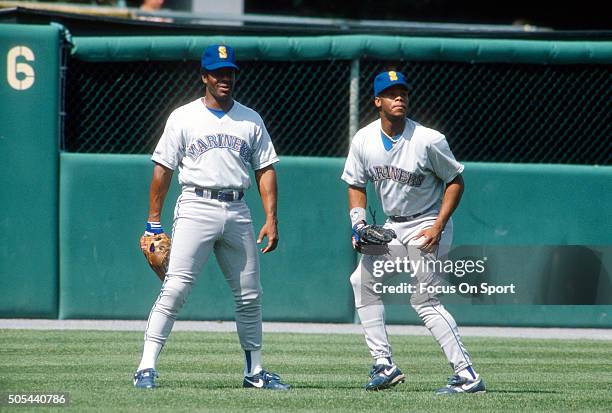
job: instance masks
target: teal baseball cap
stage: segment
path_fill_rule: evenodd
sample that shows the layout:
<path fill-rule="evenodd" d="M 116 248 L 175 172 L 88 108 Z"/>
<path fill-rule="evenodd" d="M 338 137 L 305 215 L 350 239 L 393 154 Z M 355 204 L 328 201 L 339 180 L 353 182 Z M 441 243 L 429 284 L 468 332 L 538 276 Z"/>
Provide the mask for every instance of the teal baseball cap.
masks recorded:
<path fill-rule="evenodd" d="M 386 71 L 377 75 L 374 81 L 374 96 L 379 96 L 381 92 L 395 85 L 401 85 L 408 89 L 410 88 L 405 76 L 401 72 L 391 71 Z"/>
<path fill-rule="evenodd" d="M 239 68 L 235 62 L 235 55 L 234 50 L 232 47 L 225 45 L 210 45 L 204 51 L 201 60 L 201 67 L 208 71 L 213 71 L 218 69 L 227 67 L 239 70 Z"/>

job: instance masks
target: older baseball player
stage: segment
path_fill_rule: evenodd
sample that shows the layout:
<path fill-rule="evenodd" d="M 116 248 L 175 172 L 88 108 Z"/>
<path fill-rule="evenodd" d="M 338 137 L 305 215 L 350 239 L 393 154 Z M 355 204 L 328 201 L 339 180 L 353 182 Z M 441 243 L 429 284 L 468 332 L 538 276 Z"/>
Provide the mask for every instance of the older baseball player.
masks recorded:
<path fill-rule="evenodd" d="M 350 216 L 354 231 L 366 224 L 366 183 L 372 181 L 385 213 L 388 217 L 384 227 L 393 229 L 398 236 L 389 245 L 389 254 L 381 256 L 364 255 L 350 279 L 354 292 L 356 307 L 374 363 L 366 390 L 382 390 L 403 382 L 406 377 L 394 363 L 385 325 L 384 306 L 379 295 L 376 300 L 365 299 L 367 291 L 372 291 L 374 280 L 372 268 L 377 259 L 394 260 L 398 257 L 408 257 L 411 262 L 436 260 L 446 255 L 450 247 L 453 229 L 451 215 L 459 203 L 464 186 L 461 174 L 465 167 L 455 160 L 444 135 L 406 117 L 409 87 L 403 74 L 395 71 L 387 71 L 376 76 L 374 83 L 374 103 L 381 117 L 357 132 L 352 141 L 342 178 L 348 185 Z M 446 387 L 437 390 L 436 394 L 474 393 L 485 391 L 485 384 L 473 368 L 471 358 L 461 340 L 456 322 L 439 301 L 436 295 L 416 291 L 410 298 L 411 304 L 442 349 L 454 371 Z M 427 270 L 436 266 L 424 266 L 415 269 L 417 282 L 426 285 L 438 285 L 440 275 Z"/>
<path fill-rule="evenodd" d="M 214 45 L 206 48 L 201 59 L 202 78 L 205 88 L 205 96 L 174 110 L 169 117 L 162 135 L 152 157 L 154 167 L 150 193 L 149 217 L 145 234 L 155 234 L 163 232 L 160 222 L 162 208 L 174 170 L 178 169 L 178 178 L 182 191 L 175 206 L 172 245 L 167 273 L 160 293 L 150 313 L 145 333 L 143 355 L 134 378 L 134 386 L 140 388 L 154 388 L 157 375 L 156 361 L 170 333 L 177 315 L 206 262 L 213 251 L 234 296 L 237 330 L 245 358 L 243 387 L 283 390 L 290 388 L 275 374 L 262 369 L 262 327 L 260 274 L 257 244 L 267 237 L 269 243 L 261 250 L 264 254 L 274 250 L 277 245 L 277 195 L 276 176 L 273 164 L 279 161 L 263 120 L 256 112 L 234 100 L 232 96 L 237 68 L 234 51 L 230 46 Z M 249 168 L 254 170 L 266 217 L 256 242 L 249 208 L 243 199 L 244 191 L 251 186 Z"/>

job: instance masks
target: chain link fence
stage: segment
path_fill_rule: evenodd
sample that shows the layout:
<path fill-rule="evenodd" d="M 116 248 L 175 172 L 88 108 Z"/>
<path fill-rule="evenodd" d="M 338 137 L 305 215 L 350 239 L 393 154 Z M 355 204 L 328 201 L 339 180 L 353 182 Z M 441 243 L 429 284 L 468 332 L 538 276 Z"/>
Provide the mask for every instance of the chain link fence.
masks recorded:
<path fill-rule="evenodd" d="M 432 62 L 396 63 L 361 60 L 359 82 L 359 126 L 364 126 L 378 117 L 372 102 L 372 79 L 380 71 L 392 68 L 405 72 L 413 87 L 410 98 L 410 117 L 445 134 L 457 158 L 464 161 L 559 163 L 612 165 L 610 142 L 612 135 L 612 67 L 604 65 L 556 65 Z M 66 117 L 63 149 L 70 152 L 142 154 L 151 153 L 163 130 L 166 118 L 173 109 L 201 96 L 203 91 L 198 62 L 130 62 L 90 63 L 71 58 L 69 62 L 66 96 Z M 282 62 L 248 62 L 241 62 L 235 99 L 261 113 L 279 155 L 328 156 L 346 156 L 349 141 L 350 61 Z"/>
<path fill-rule="evenodd" d="M 568 65 L 482 64 L 453 63 L 447 62 L 384 63 L 362 60 L 360 91 L 360 126 L 364 126 L 378 117 L 372 101 L 373 97 L 372 86 L 376 74 L 391 67 L 406 74 L 412 87 L 409 105 L 409 117 L 446 135 L 456 157 L 464 161 L 593 164 L 607 165 L 612 163 L 612 66 Z"/>
<path fill-rule="evenodd" d="M 69 152 L 138 154 L 151 153 L 163 131 L 166 120 L 172 110 L 203 95 L 204 89 L 197 62 L 156 62 L 94 63 L 72 60 L 68 71 L 66 132 L 64 146 Z M 235 98 L 261 115 L 272 138 L 277 152 L 282 155 L 343 156 L 347 152 L 349 88 L 341 86 L 349 83 L 350 61 L 330 62 L 242 62 L 238 77 Z"/>

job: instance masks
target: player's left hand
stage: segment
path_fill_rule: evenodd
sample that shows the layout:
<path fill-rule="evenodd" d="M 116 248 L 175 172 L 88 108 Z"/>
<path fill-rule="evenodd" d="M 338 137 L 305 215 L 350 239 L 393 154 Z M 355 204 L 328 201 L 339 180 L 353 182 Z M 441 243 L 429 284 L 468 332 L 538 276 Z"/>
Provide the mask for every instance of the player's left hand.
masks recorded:
<path fill-rule="evenodd" d="M 430 253 L 434 251 L 437 247 L 441 238 L 441 235 L 443 230 L 440 226 L 434 225 L 434 226 L 424 229 L 411 238 L 411 240 L 419 239 L 423 240 L 422 241 L 421 245 L 417 247 L 422 251 Z"/>
<path fill-rule="evenodd" d="M 273 251 L 277 246 L 279 239 L 278 237 L 277 222 L 274 218 L 274 220 L 268 219 L 261 229 L 257 240 L 257 244 L 261 244 L 264 238 L 268 238 L 267 246 L 261 249 L 264 254 Z"/>

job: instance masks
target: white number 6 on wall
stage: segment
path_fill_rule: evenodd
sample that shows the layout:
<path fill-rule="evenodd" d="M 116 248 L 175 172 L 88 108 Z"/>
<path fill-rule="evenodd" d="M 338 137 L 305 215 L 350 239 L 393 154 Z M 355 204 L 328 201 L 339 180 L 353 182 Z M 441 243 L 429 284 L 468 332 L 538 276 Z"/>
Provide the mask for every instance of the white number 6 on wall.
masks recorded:
<path fill-rule="evenodd" d="M 35 60 L 34 54 L 31 49 L 25 46 L 15 46 L 7 53 L 7 81 L 11 87 L 17 90 L 25 90 L 31 87 L 34 83 L 35 75 L 33 67 L 27 63 L 21 62 L 17 62 L 18 58 L 22 57 L 26 61 L 31 62 Z"/>

